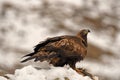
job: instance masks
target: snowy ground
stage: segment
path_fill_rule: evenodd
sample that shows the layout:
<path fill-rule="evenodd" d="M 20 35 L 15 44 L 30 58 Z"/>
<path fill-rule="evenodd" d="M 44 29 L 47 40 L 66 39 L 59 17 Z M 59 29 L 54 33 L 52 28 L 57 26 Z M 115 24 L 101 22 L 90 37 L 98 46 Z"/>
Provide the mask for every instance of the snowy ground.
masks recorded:
<path fill-rule="evenodd" d="M 0 34 L 3 39 L 4 39 L 4 43 L 2 45 L 0 52 L 0 65 L 1 63 L 3 67 L 6 66 L 12 67 L 17 61 L 18 64 L 22 56 L 17 56 L 19 55 L 8 48 L 18 48 L 26 50 L 31 51 L 33 50 L 33 46 L 37 44 L 38 42 L 43 40 L 49 37 L 66 34 L 69 34 L 65 32 L 64 32 L 53 34 L 51 34 L 47 31 L 49 31 L 47 27 L 52 25 L 49 25 L 49 23 L 51 23 L 49 19 L 48 18 L 44 19 L 40 19 L 40 21 L 38 17 L 40 15 L 38 14 L 30 11 L 31 7 L 37 7 L 41 4 L 40 1 L 41 0 L 10 0 L 0 0 L 0 6 L 5 3 L 7 2 L 13 5 L 12 8 L 7 11 L 4 20 L 0 15 L 0 27 L 2 27 L 6 30 L 8 30 L 9 34 L 5 34 L 5 35 Z M 110 78 L 115 80 L 119 80 L 120 78 L 120 68 L 119 70 L 120 62 L 120 58 L 119 54 L 120 50 L 120 42 L 119 44 L 120 38 L 120 33 L 118 34 L 117 39 L 113 44 L 109 44 L 111 41 L 112 40 L 108 37 L 104 35 L 99 36 L 94 33 L 94 30 L 88 37 L 89 41 L 98 46 L 103 48 L 104 49 L 108 49 L 114 51 L 115 53 L 118 57 L 116 58 L 112 58 L 105 56 L 103 56 L 104 64 L 97 63 L 96 61 L 91 62 L 89 61 L 84 61 L 76 66 L 80 67 L 82 66 L 89 70 L 96 75 L 96 74 L 100 74 L 104 76 L 104 75 L 109 77 Z M 79 75 L 71 69 L 59 68 L 54 68 L 54 67 L 50 70 L 37 70 L 31 66 L 28 66 L 21 69 L 17 70 L 16 70 L 14 75 L 9 75 L 11 76 L 11 80 L 28 80 L 28 76 L 29 78 L 29 80 L 37 80 L 40 78 L 44 79 L 42 80 L 52 80 L 52 78 L 54 78 L 59 77 L 63 79 L 65 76 L 73 80 L 73 78 L 79 79 L 83 78 L 85 80 L 91 80 L 87 77 L 83 77 Z M 77 1 L 79 2 L 74 2 L 71 0 L 67 0 L 64 2 L 70 2 L 70 4 L 80 5 L 79 1 L 82 3 L 82 0 Z M 110 11 L 108 6 L 103 3 L 100 4 L 105 6 L 100 8 L 102 11 L 106 11 L 106 8 L 109 12 Z M 2 77 L 0 77 L 0 80 L 7 80 Z M 7 48 L 8 51 L 2 51 Z M 54 77 L 51 77 L 51 74 L 54 74 Z M 99 37 L 99 40 L 95 41 L 95 39 L 98 39 Z M 0 8 L 0 11 L 2 11 L 2 8 Z M 63 74 L 61 75 L 55 75 L 57 74 Z M 27 76 L 25 77 L 21 77 L 25 75 Z M 30 78 L 29 76 L 32 74 L 32 75 Z M 37 77 L 34 77 L 35 74 Z M 7 47 L 5 46 L 3 45 L 7 45 Z M 111 0 L 110 0 L 110 4 L 111 3 Z M 15 14 L 20 13 L 17 15 Z M 41 76 L 37 76 L 39 75 L 41 75 Z M 31 78 L 32 76 L 33 78 L 33 79 Z M 107 3 L 108 4 L 109 6 L 109 3 Z M 91 5 L 93 4 L 88 4 Z M 7 64 L 4 63 L 6 62 Z M 113 77 L 114 74 L 114 79 Z"/>
<path fill-rule="evenodd" d="M 74 69 L 68 68 L 56 67 L 52 67 L 49 69 L 42 69 L 38 70 L 30 65 L 31 66 L 27 66 L 21 69 L 18 69 L 16 70 L 14 75 L 7 74 L 7 75 L 10 79 L 11 80 L 57 80 L 57 79 L 61 80 L 65 80 L 65 78 L 69 78 L 66 80 L 70 79 L 68 80 L 93 80 L 87 76 L 83 76 L 78 74 L 79 73 L 75 73 L 77 72 L 73 70 Z M 99 80 L 97 79 L 99 78 L 95 77 L 94 76 L 95 80 Z M 6 80 L 5 78 L 4 80 Z"/>

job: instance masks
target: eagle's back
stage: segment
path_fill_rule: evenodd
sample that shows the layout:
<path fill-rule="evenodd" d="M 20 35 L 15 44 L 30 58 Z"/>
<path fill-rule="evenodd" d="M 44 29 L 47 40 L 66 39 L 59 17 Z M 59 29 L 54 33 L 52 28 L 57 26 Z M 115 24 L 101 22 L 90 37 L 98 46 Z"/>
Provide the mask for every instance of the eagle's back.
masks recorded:
<path fill-rule="evenodd" d="M 83 42 L 84 42 L 82 39 L 75 36 L 66 36 L 66 38 L 62 39 L 59 41 L 57 41 L 53 43 L 47 44 L 50 45 L 51 45 L 55 47 L 60 48 L 63 50 L 73 52 L 75 52 L 80 55 L 84 55 L 85 52 L 86 54 L 87 48 L 84 44 Z M 72 54 L 75 55 L 75 54 L 76 53 Z"/>

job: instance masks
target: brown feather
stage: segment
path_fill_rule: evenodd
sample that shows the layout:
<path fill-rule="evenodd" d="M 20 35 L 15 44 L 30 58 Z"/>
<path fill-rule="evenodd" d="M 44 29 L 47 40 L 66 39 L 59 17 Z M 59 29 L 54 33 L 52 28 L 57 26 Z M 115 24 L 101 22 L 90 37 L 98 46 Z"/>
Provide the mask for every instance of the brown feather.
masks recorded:
<path fill-rule="evenodd" d="M 50 38 L 49 38 L 46 40 L 42 42 L 35 46 L 34 52 L 26 55 L 23 57 L 27 57 L 28 55 L 28 58 L 20 62 L 25 62 L 32 59 L 36 59 L 33 61 L 45 61 L 45 60 L 50 62 L 50 64 L 53 64 L 55 66 L 64 66 L 65 64 L 69 64 L 74 70 L 76 62 L 79 61 L 83 60 L 87 53 L 87 36 L 88 32 L 91 32 L 87 29 L 85 29 L 81 30 L 76 36 L 71 36 L 67 35 L 65 36 L 61 36 Z"/>

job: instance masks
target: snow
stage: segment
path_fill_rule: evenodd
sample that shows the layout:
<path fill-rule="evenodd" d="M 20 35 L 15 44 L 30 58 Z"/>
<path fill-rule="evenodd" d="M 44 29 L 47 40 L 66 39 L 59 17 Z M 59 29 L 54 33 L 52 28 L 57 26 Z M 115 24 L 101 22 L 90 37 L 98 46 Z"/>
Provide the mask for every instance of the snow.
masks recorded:
<path fill-rule="evenodd" d="M 78 74 L 77 72 L 70 68 L 60 67 L 50 67 L 50 69 L 39 69 L 39 70 L 30 65 L 28 66 L 27 66 L 21 69 L 17 69 L 14 74 L 15 75 L 7 74 L 7 75 L 10 79 L 11 80 L 54 80 L 58 78 L 60 79 L 58 80 L 65 80 L 63 79 L 68 78 L 70 80 L 93 80 L 91 79 L 87 76 L 83 76 Z M 95 77 L 96 80 L 99 80 L 97 79 L 99 78 Z"/>
<path fill-rule="evenodd" d="M 0 75 L 0 80 L 7 80 L 7 79 L 1 76 Z"/>

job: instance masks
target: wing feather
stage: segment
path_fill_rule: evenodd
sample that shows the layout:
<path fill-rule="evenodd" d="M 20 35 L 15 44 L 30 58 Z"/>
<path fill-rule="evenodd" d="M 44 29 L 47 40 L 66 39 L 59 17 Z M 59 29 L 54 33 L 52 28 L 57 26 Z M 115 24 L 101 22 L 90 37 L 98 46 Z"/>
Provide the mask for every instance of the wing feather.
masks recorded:
<path fill-rule="evenodd" d="M 35 61 L 37 61 L 43 58 L 35 56 L 33 55 L 38 54 L 39 54 L 38 56 L 46 57 L 41 55 L 39 53 L 41 48 L 44 48 L 46 50 L 44 47 L 48 44 L 51 43 L 58 41 L 64 38 L 64 36 L 58 36 L 60 37 L 55 37 L 46 39 L 46 40 L 41 42 L 37 45 L 35 46 L 34 50 L 35 51 L 22 57 L 23 58 L 29 56 L 31 56 L 26 59 L 21 61 L 22 62 L 26 62 L 27 61 L 35 58 Z M 50 52 L 50 49 L 49 50 Z M 33 56 L 34 56 L 34 57 L 33 58 Z"/>
<path fill-rule="evenodd" d="M 41 60 L 40 61 L 46 60 L 50 60 L 51 58 L 60 57 L 58 56 L 67 57 L 80 57 L 85 55 L 83 54 L 87 52 L 85 52 L 86 50 L 86 46 L 85 48 L 82 42 L 83 41 L 73 36 L 63 36 L 59 37 L 49 38 L 48 39 L 42 42 L 37 45 L 36 46 L 33 53 L 28 54 L 23 57 L 31 56 L 26 59 L 20 62 L 25 62 L 31 59 L 34 59 L 35 57 L 35 61 Z"/>
<path fill-rule="evenodd" d="M 58 41 L 64 38 L 64 36 L 59 37 L 49 38 L 44 41 L 40 42 L 39 44 L 35 46 L 34 50 L 35 51 L 31 53 L 24 56 L 22 57 L 32 56 L 38 52 L 41 48 L 50 43 Z"/>
<path fill-rule="evenodd" d="M 84 54 L 86 54 L 87 47 L 83 44 L 82 40 L 76 37 L 72 36 L 67 36 L 66 38 L 61 40 L 58 42 L 51 44 L 55 46 L 54 47 L 58 48 L 59 49 L 55 51 L 58 51 L 56 52 L 61 51 L 61 54 L 64 56 L 84 56 Z M 53 51 L 54 51 L 54 50 L 53 49 Z"/>

